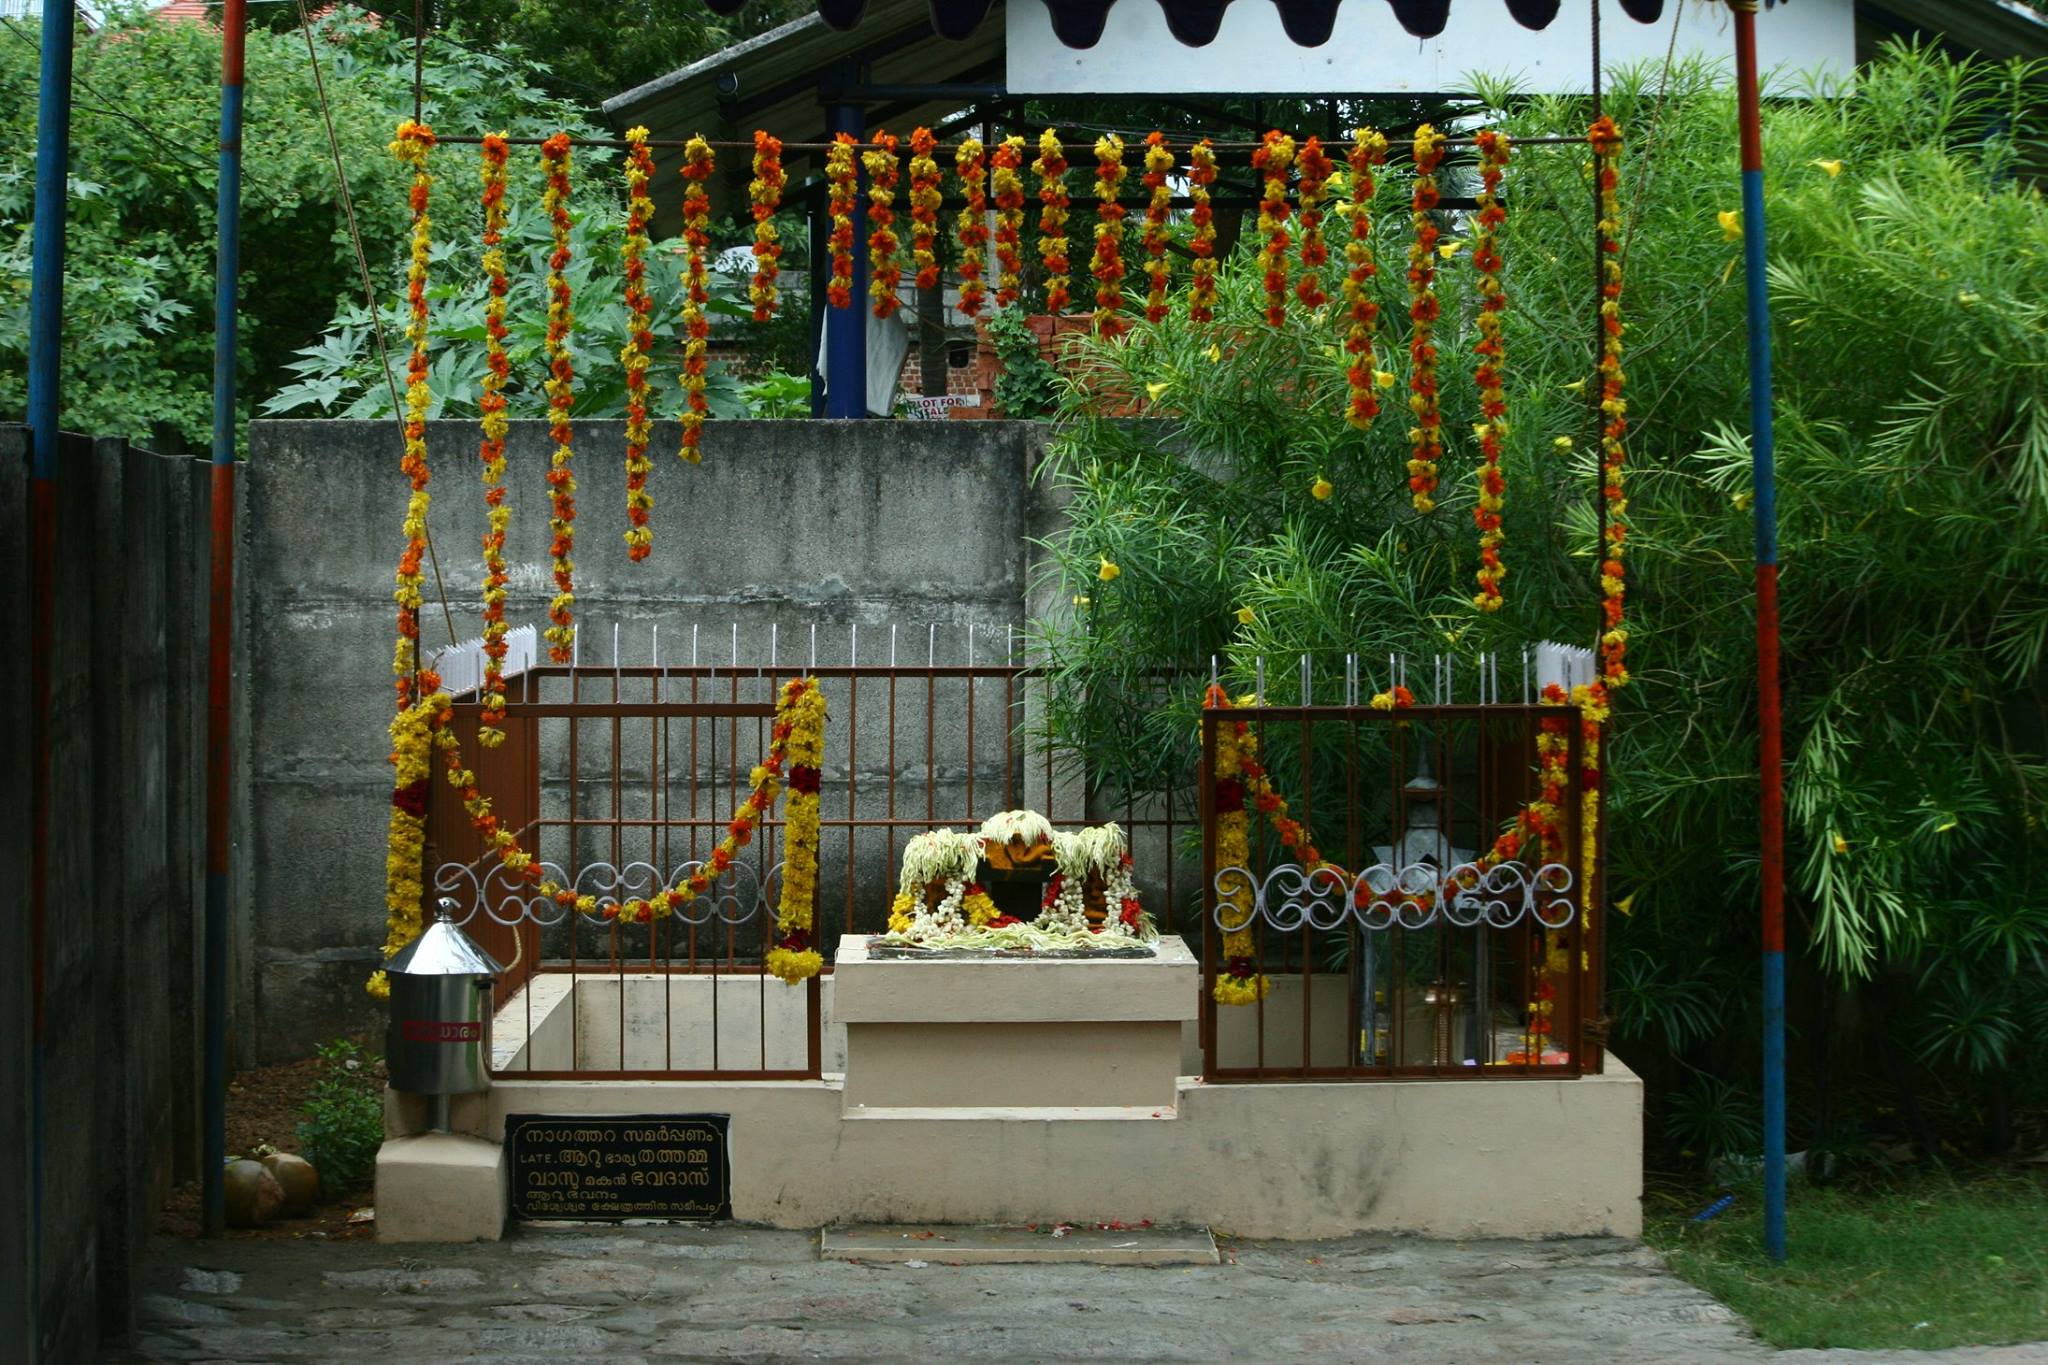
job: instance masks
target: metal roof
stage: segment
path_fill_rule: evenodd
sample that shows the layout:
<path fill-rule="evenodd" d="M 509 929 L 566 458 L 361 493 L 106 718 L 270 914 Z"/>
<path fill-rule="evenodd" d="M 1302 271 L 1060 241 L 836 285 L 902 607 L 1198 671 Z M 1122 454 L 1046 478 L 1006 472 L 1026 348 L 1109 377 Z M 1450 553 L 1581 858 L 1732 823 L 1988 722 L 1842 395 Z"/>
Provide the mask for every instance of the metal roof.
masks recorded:
<path fill-rule="evenodd" d="M 1115 0 L 1040 0 L 1048 11 L 1055 34 L 1069 48 L 1086 49 L 1098 43 Z M 1173 35 L 1184 44 L 1201 47 L 1215 40 L 1230 0 L 1156 0 Z M 1270 0 L 1285 31 L 1295 43 L 1313 48 L 1329 40 L 1341 0 Z M 969 37 L 991 12 L 991 0 L 927 0 L 933 30 L 955 39 Z M 1445 29 L 1453 0 L 1384 0 L 1404 29 L 1418 37 L 1433 38 Z M 1563 0 L 1501 0 L 1512 20 L 1528 29 L 1543 29 L 1557 17 Z M 870 6 L 867 0 L 816 0 L 818 15 L 834 28 L 849 31 L 862 23 Z M 1643 23 L 1655 22 L 1664 10 L 1666 0 L 1616 0 L 1624 13 Z M 744 8 L 748 0 L 706 0 L 712 11 L 730 15 Z"/>
<path fill-rule="evenodd" d="M 1858 0 L 1858 18 L 1875 20 L 1875 26 L 1887 30 L 1910 28 L 1941 37 L 1948 46 L 1999 61 L 2012 58 L 2037 59 L 2048 57 L 2048 17 L 2014 0 Z"/>

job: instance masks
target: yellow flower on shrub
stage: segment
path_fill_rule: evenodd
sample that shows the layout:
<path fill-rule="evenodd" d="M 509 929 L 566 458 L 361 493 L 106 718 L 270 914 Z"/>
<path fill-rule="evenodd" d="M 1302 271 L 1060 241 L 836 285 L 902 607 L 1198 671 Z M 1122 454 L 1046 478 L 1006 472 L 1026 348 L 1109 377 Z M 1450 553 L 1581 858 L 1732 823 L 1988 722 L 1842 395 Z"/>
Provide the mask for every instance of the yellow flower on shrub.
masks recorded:
<path fill-rule="evenodd" d="M 1731 242 L 1742 239 L 1743 231 L 1740 214 L 1734 210 L 1723 210 L 1718 213 L 1717 220 L 1724 234 L 1724 239 Z"/>
<path fill-rule="evenodd" d="M 1239 607 L 1236 613 L 1236 618 L 1240 625 L 1249 626 L 1255 622 L 1255 613 L 1249 605 Z"/>
<path fill-rule="evenodd" d="M 1311 486 L 1311 494 L 1317 500 L 1322 501 L 1327 500 L 1331 497 L 1334 490 L 1333 485 L 1326 478 L 1319 475 Z"/>
<path fill-rule="evenodd" d="M 1117 564 L 1106 557 L 1099 558 L 1098 578 L 1105 583 L 1112 581 L 1120 575 L 1121 569 Z"/>

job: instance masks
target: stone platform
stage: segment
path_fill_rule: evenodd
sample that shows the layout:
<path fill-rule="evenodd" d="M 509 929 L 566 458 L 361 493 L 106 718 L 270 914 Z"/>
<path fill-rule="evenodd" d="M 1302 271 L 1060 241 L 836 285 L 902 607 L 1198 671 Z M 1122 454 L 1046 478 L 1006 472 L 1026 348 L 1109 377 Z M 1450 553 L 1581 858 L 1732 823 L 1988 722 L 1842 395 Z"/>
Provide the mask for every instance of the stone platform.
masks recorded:
<path fill-rule="evenodd" d="M 731 1207 L 736 1220 L 792 1229 L 871 1223 L 1209 1226 L 1241 1236 L 1313 1238 L 1380 1230 L 1459 1238 L 1640 1233 L 1642 1083 L 1610 1054 L 1603 1076 L 1209 1085 L 1187 1071 L 1185 1040 L 1199 1009 L 1199 966 L 1176 939 L 1151 959 L 935 961 L 875 960 L 848 937 L 825 989 L 827 1073 L 819 1080 L 500 1080 L 486 1096 L 456 1109 L 456 1126 L 489 1143 L 503 1143 L 506 1115 L 730 1115 Z M 534 1009 L 533 1039 L 564 1035 L 582 983 Z M 392 1138 L 417 1132 L 417 1106 L 387 1106 Z M 380 1236 L 416 1237 L 418 1222 L 398 1215 Z M 501 1022 L 528 1006 L 515 998 Z"/>

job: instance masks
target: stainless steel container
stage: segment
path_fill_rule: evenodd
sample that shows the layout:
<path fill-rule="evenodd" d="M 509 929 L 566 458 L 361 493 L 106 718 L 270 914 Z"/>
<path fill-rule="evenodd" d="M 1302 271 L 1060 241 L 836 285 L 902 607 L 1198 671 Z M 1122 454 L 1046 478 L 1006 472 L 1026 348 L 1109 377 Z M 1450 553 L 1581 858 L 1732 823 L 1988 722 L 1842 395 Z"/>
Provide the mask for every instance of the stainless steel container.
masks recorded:
<path fill-rule="evenodd" d="M 436 922 L 385 964 L 390 987 L 387 1061 L 390 1084 L 395 1090 L 433 1097 L 487 1090 L 493 984 L 502 967 L 452 921 L 453 901 L 442 901 Z"/>

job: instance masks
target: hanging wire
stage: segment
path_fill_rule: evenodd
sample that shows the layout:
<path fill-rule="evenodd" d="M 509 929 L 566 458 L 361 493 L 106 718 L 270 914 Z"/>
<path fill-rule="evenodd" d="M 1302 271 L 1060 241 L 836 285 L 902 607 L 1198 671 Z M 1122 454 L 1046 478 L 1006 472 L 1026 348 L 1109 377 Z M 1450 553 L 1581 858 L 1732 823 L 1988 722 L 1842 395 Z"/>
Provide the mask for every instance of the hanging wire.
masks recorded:
<path fill-rule="evenodd" d="M 323 121 L 334 166 L 338 196 L 343 208 L 353 253 L 370 316 L 379 359 L 396 418 L 403 424 L 405 411 L 399 397 L 377 299 L 364 248 L 313 37 L 305 0 L 295 0 Z M 422 538 L 426 546 L 451 646 L 459 642 L 442 574 L 429 527 L 422 526 Z"/>

